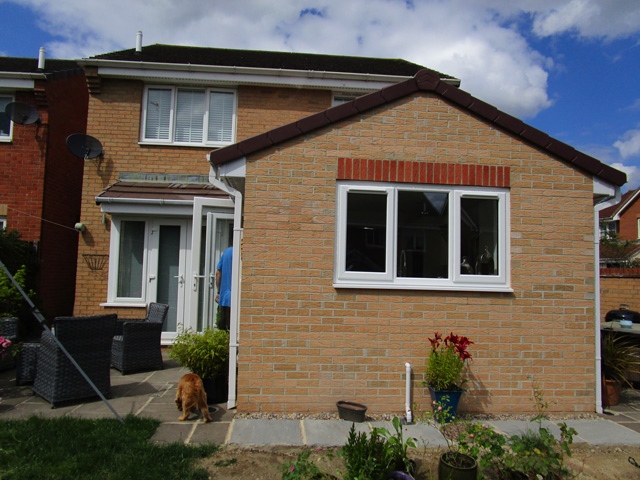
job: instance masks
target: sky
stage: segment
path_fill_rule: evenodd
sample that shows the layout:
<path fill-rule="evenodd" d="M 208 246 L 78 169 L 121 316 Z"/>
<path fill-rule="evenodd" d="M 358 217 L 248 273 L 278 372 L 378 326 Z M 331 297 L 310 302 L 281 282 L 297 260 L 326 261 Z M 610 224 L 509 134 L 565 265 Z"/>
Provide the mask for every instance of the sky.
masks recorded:
<path fill-rule="evenodd" d="M 391 58 L 401 58 L 459 78 L 462 89 L 587 154 L 626 173 L 629 179 L 623 190 L 640 188 L 640 0 L 202 0 L 0 0 L 0 56 L 37 58 L 40 47 L 45 47 L 47 58 L 75 59 L 135 47 L 137 32 L 143 32 L 143 45 L 165 44 Z"/>

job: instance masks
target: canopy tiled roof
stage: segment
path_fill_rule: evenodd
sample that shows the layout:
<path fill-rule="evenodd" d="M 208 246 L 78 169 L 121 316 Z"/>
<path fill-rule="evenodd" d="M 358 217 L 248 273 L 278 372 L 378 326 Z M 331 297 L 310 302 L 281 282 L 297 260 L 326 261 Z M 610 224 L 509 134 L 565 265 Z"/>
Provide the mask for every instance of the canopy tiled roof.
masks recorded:
<path fill-rule="evenodd" d="M 626 174 L 609 166 L 590 156 L 576 150 L 569 145 L 558 140 L 485 102 L 478 99 L 457 87 L 448 84 L 432 71 L 423 69 L 412 78 L 310 116 L 223 148 L 211 152 L 209 162 L 216 165 L 231 161 L 329 125 L 421 91 L 434 93 L 447 101 L 492 124 L 497 128 L 517 137 L 526 142 L 585 172 L 616 186 L 621 186 L 626 183 Z"/>
<path fill-rule="evenodd" d="M 109 186 L 96 197 L 96 203 L 99 204 L 110 201 L 108 199 L 131 200 L 151 200 L 180 201 L 192 201 L 194 197 L 220 198 L 224 199 L 228 199 L 228 194 L 210 184 L 195 184 L 164 182 L 140 182 L 119 181 Z"/>
<path fill-rule="evenodd" d="M 212 66 L 241 67 L 307 71 L 357 73 L 377 75 L 412 76 L 425 67 L 402 59 L 380 58 L 285 52 L 231 49 L 156 44 L 142 47 L 141 52 L 131 49 L 102 54 L 91 57 L 89 59 L 133 62 L 138 63 L 157 63 Z M 453 79 L 453 77 L 431 70 L 441 78 Z"/>

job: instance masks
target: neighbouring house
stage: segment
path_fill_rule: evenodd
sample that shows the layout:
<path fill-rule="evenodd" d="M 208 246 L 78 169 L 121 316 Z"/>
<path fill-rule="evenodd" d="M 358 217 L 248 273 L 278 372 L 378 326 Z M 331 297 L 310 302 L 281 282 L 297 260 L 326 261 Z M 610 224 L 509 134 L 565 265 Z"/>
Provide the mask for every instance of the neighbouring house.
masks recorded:
<path fill-rule="evenodd" d="M 49 319 L 62 315 L 72 315 L 74 306 L 76 264 L 78 247 L 78 233 L 73 227 L 79 219 L 84 160 L 76 157 L 66 148 L 66 139 L 71 134 L 85 132 L 88 102 L 88 90 L 82 69 L 73 60 L 46 59 L 42 48 L 38 58 L 0 57 L 0 158 L 2 165 L 0 180 L 0 227 L 20 232 L 22 239 L 34 243 L 39 259 L 38 286 L 40 311 Z M 5 110 L 10 103 L 9 112 L 23 112 L 12 120 Z"/>
<path fill-rule="evenodd" d="M 600 237 L 614 236 L 622 240 L 635 241 L 640 239 L 640 205 L 637 201 L 640 196 L 640 188 L 634 190 L 630 190 L 622 194 L 619 202 L 604 209 L 599 212 L 600 226 Z"/>
<path fill-rule="evenodd" d="M 202 329 L 215 324 L 215 270 L 220 254 L 232 243 L 234 232 L 241 229 L 241 219 L 235 216 L 237 201 L 224 185 L 212 185 L 206 154 L 216 148 L 227 146 L 365 94 L 410 78 L 424 67 L 402 60 L 161 45 L 143 46 L 140 34 L 136 48 L 78 60 L 85 73 L 90 94 L 87 133 L 101 142 L 105 154 L 85 163 L 81 219 L 86 228 L 80 238 L 75 309 L 77 315 L 113 312 L 122 317 L 140 317 L 150 301 L 171 305 L 162 336 L 162 344 L 170 344 L 182 328 Z M 446 83 L 459 84 L 455 78 L 438 74 Z"/>
<path fill-rule="evenodd" d="M 405 407 L 405 363 L 412 365 L 412 402 L 428 410 L 430 401 L 420 382 L 433 332 L 463 334 L 473 341 L 470 379 L 461 407 L 468 412 L 513 413 L 534 411 L 533 388 L 541 389 L 550 411 L 575 413 L 601 411 L 599 343 L 598 211 L 616 202 L 626 175 L 503 112 L 424 70 L 407 80 L 209 153 L 215 183 L 233 187 L 235 216 L 242 219 L 242 230 L 234 235 L 236 292 L 232 306 L 232 346 L 237 349 L 237 378 L 235 364 L 230 369 L 231 384 L 238 395 L 229 401 L 245 412 L 331 412 L 339 399 L 367 404 L 371 413 L 402 412 Z"/>

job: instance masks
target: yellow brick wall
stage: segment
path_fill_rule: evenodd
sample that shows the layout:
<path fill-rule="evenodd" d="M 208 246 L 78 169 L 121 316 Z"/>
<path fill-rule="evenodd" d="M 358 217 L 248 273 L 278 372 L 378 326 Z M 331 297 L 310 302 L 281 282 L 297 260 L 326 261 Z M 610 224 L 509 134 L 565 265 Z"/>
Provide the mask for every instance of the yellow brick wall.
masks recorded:
<path fill-rule="evenodd" d="M 105 188 L 117 180 L 119 172 L 135 172 L 208 175 L 210 169 L 205 155 L 213 149 L 209 147 L 182 147 L 147 145 L 139 145 L 141 108 L 144 86 L 142 82 L 102 79 L 101 94 L 90 96 L 87 133 L 100 140 L 104 148 L 104 158 L 99 161 L 86 161 L 84 172 L 81 221 L 86 225 L 87 230 L 80 237 L 74 315 L 85 315 L 102 313 L 105 309 L 99 305 L 107 300 L 108 264 L 102 271 L 91 271 L 83 259 L 82 254 L 109 254 L 110 216 L 103 224 L 100 209 L 95 202 L 95 197 Z M 331 105 L 331 91 L 259 87 L 240 87 L 238 91 L 238 109 L 237 136 L 239 140 L 255 135 L 324 109 Z M 139 309 L 110 308 L 109 312 L 117 313 L 123 317 L 140 316 L 143 312 Z"/>
<path fill-rule="evenodd" d="M 470 389 L 463 397 L 461 409 L 474 412 L 513 413 L 533 411 L 532 384 L 536 380 L 553 412 L 589 412 L 595 409 L 593 219 L 591 180 L 586 176 L 428 94 L 420 94 L 285 143 L 251 157 L 247 166 L 244 227 L 238 389 L 238 411 L 289 412 L 335 411 L 338 399 L 366 403 L 370 413 L 403 412 L 405 399 L 405 361 L 414 365 L 413 401 L 427 407 L 428 394 L 421 385 L 423 367 L 429 346 L 427 338 L 436 332 L 464 334 L 473 340 Z M 501 166 L 510 168 L 511 271 L 513 294 L 423 291 L 336 289 L 332 286 L 334 254 L 336 174 L 340 157 Z"/>

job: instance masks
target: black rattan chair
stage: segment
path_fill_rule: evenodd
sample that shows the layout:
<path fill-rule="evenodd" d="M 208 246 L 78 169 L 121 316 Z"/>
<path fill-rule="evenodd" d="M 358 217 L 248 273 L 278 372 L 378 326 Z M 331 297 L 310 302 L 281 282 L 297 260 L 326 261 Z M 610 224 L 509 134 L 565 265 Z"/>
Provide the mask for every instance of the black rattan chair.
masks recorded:
<path fill-rule="evenodd" d="M 113 314 L 79 317 L 56 317 L 55 322 L 55 336 L 70 354 L 104 396 L 109 397 L 111 392 L 110 371 L 111 342 L 115 330 L 117 315 Z M 94 390 L 59 347 L 50 331 L 46 330 L 42 334 L 37 360 L 37 368 L 33 388 L 34 393 L 48 401 L 53 408 L 61 404 L 98 396 Z"/>
<path fill-rule="evenodd" d="M 164 368 L 161 349 L 161 335 L 163 326 L 169 310 L 169 305 L 157 303 L 149 303 L 147 317 L 143 319 L 119 319 L 117 323 L 117 331 L 112 341 L 111 366 L 125 374 L 142 371 L 155 370 L 160 370 Z"/>

